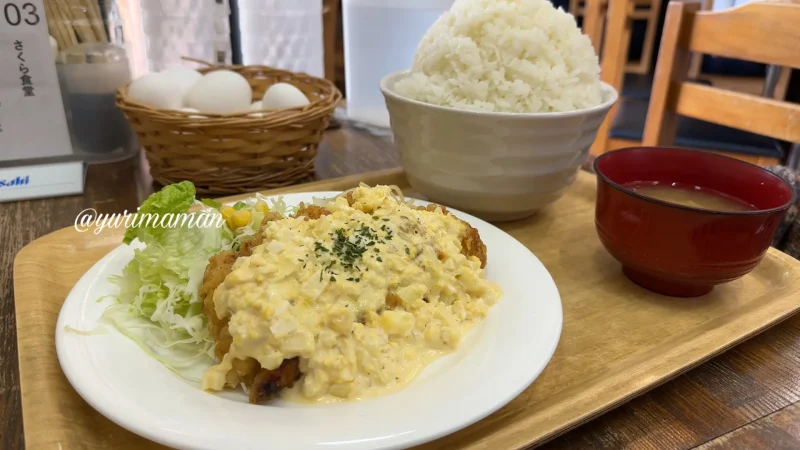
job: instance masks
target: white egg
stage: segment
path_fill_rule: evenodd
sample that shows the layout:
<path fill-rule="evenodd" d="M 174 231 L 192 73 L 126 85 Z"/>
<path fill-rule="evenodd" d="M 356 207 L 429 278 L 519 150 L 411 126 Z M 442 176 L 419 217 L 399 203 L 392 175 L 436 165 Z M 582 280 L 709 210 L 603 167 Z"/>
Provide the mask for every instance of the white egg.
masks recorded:
<path fill-rule="evenodd" d="M 260 111 L 264 109 L 262 103 L 262 101 L 257 101 L 252 103 L 249 109 L 251 111 Z M 263 113 L 259 112 L 255 112 L 257 113 L 252 113 L 248 115 L 251 117 L 263 117 Z"/>
<path fill-rule="evenodd" d="M 190 89 L 185 98 L 185 105 L 205 113 L 218 114 L 231 114 L 248 110 L 252 97 L 252 90 L 246 79 L 241 75 L 235 72 L 227 70 L 217 70 L 206 74 Z"/>
<path fill-rule="evenodd" d="M 181 108 L 180 111 L 190 113 L 199 113 L 201 112 L 197 110 L 192 108 Z M 188 117 L 190 118 L 207 118 L 206 116 L 195 114 L 193 114 Z"/>
<path fill-rule="evenodd" d="M 158 109 L 168 109 L 179 110 L 182 105 L 182 97 L 179 86 L 171 79 L 159 73 L 149 73 L 133 81 L 129 87 L 128 94 L 131 99 L 139 103 Z"/>
<path fill-rule="evenodd" d="M 290 108 L 308 105 L 310 103 L 305 94 L 293 85 L 285 83 L 277 83 L 269 87 L 270 88 L 264 94 L 262 102 L 264 109 L 279 109 Z"/>
<path fill-rule="evenodd" d="M 202 78 L 202 74 L 193 69 L 185 67 L 175 67 L 159 72 L 164 76 L 169 78 L 180 86 L 182 98 L 184 97 L 189 90 Z"/>

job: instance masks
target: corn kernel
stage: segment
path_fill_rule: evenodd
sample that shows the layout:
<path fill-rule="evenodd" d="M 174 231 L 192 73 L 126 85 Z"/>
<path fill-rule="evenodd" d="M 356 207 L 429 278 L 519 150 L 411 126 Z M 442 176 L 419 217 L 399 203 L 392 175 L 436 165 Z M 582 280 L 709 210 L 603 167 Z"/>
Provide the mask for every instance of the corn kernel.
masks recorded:
<path fill-rule="evenodd" d="M 236 335 L 234 336 L 233 337 L 233 343 L 236 345 L 242 345 L 243 343 L 243 339 L 241 336 L 237 335 Z"/>
<path fill-rule="evenodd" d="M 232 228 L 237 229 L 246 226 L 250 223 L 251 217 L 251 211 L 243 209 L 241 210 L 235 211 L 229 220 L 229 226 L 232 222 Z"/>
<path fill-rule="evenodd" d="M 233 207 L 229 206 L 223 206 L 220 210 L 220 212 L 224 219 L 227 221 L 236 211 Z"/>
<path fill-rule="evenodd" d="M 255 210 L 265 215 L 269 212 L 269 208 L 267 204 L 267 203 L 262 200 L 259 200 L 255 205 Z"/>

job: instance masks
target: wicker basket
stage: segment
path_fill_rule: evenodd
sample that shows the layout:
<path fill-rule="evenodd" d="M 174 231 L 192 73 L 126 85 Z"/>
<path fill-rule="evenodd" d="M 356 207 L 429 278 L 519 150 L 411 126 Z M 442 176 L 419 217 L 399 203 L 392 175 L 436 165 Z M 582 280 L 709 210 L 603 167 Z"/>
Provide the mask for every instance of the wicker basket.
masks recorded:
<path fill-rule="evenodd" d="M 248 79 L 254 93 L 254 99 L 260 100 L 267 88 L 276 82 L 287 82 L 302 90 L 311 101 L 309 105 L 290 109 L 262 111 L 262 117 L 252 117 L 253 111 L 229 115 L 204 114 L 199 119 L 196 113 L 155 109 L 132 101 L 127 94 L 128 84 L 117 91 L 116 105 L 124 112 L 146 153 L 153 179 L 163 185 L 188 180 L 194 183 L 199 194 L 222 195 L 249 192 L 294 184 L 308 180 L 313 176 L 315 158 L 322 135 L 342 94 L 331 82 L 305 74 L 288 72 L 263 66 L 215 66 L 199 69 L 204 73 L 212 70 L 225 69 L 236 71 Z"/>

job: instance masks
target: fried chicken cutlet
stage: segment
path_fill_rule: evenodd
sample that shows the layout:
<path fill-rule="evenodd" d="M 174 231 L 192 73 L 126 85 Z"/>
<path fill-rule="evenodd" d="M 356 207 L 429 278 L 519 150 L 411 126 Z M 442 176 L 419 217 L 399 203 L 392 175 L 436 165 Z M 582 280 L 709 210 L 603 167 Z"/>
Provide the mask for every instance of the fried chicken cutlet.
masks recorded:
<path fill-rule="evenodd" d="M 252 238 L 242 243 L 241 247 L 235 251 L 225 251 L 210 258 L 199 293 L 203 303 L 203 310 L 208 318 L 210 330 L 215 340 L 215 356 L 219 361 L 228 353 L 232 342 L 232 337 L 228 329 L 228 320 L 219 318 L 216 313 L 214 301 L 214 292 L 231 272 L 234 264 L 238 258 L 252 255 L 254 248 L 265 243 L 263 232 L 259 232 Z M 244 386 L 249 389 L 249 403 L 262 403 L 276 396 L 280 391 L 293 385 L 302 376 L 298 357 L 283 360 L 278 368 L 272 370 L 264 369 L 254 358 L 236 359 L 232 360 L 232 369 L 226 375 L 226 385 L 230 387 Z M 479 259 L 482 267 L 486 266 L 486 247 L 480 238 L 478 231 L 465 222 L 459 220 L 464 226 L 460 237 L 462 254 L 468 257 L 475 256 Z M 301 205 L 294 217 L 303 217 L 307 220 L 316 220 L 331 213 L 327 209 L 316 205 Z M 392 309 L 400 303 L 399 297 L 390 291 L 386 299 L 386 309 Z M 283 219 L 278 214 L 270 212 L 261 223 L 262 231 L 269 222 Z M 416 209 L 433 212 L 439 207 L 444 215 L 451 215 L 445 208 L 434 205 Z M 347 193 L 346 197 L 351 207 L 355 202 L 351 193 Z M 439 260 L 443 259 L 446 255 L 439 255 Z"/>
<path fill-rule="evenodd" d="M 232 342 L 232 337 L 228 329 L 228 321 L 219 319 L 215 311 L 213 296 L 215 290 L 231 272 L 234 264 L 238 258 L 250 256 L 254 247 L 262 244 L 264 240 L 263 233 L 256 233 L 252 238 L 243 242 L 239 250 L 225 251 L 211 257 L 204 274 L 204 278 L 199 290 L 199 295 L 203 303 L 203 311 L 208 319 L 210 329 L 215 341 L 215 355 L 220 361 L 228 351 Z M 254 358 L 233 360 L 233 369 L 227 376 L 227 386 L 235 387 L 241 384 L 249 388 L 249 403 L 261 403 L 271 398 L 283 389 L 292 385 L 300 376 L 298 357 L 284 361 L 278 369 L 271 370 L 263 369 Z M 315 220 L 330 212 L 318 206 L 301 204 L 295 216 Z M 283 219 L 278 213 L 270 212 L 264 218 L 261 224 L 261 230 L 269 222 Z"/>

